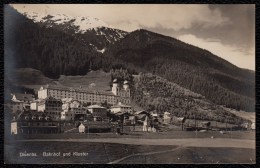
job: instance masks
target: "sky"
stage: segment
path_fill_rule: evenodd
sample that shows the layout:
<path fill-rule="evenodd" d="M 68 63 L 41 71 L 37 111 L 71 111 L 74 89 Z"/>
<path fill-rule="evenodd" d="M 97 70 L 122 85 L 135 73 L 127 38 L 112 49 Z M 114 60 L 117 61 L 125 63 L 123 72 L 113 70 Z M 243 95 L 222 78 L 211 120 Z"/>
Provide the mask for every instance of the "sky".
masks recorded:
<path fill-rule="evenodd" d="M 74 16 L 89 16 L 98 18 L 107 23 L 109 27 L 124 30 L 130 32 L 139 29 L 145 29 L 165 35 L 173 37 L 185 42 L 207 50 L 239 67 L 248 69 L 255 70 L 255 5 L 251 4 L 224 4 L 220 5 L 216 4 L 146 4 L 62 4 L 13 4 L 12 6 L 20 12 L 34 12 L 53 15 L 58 14 L 64 14 Z"/>

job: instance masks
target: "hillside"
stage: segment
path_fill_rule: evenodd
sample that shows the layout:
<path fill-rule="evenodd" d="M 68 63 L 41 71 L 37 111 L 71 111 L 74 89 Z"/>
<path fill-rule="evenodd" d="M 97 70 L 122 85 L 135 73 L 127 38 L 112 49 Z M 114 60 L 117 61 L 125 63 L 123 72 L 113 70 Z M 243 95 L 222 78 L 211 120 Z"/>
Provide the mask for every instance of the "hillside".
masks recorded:
<path fill-rule="evenodd" d="M 88 75 L 80 76 L 69 76 L 61 75 L 59 79 L 56 81 L 60 84 L 64 86 L 71 87 L 79 87 L 105 91 L 106 90 L 111 90 L 110 85 L 111 77 L 110 73 L 105 73 L 104 71 L 100 70 L 96 71 L 92 71 L 87 74 Z"/>
<path fill-rule="evenodd" d="M 110 85 L 111 78 L 111 74 L 103 71 L 102 70 L 92 71 L 85 75 L 70 76 L 62 75 L 57 79 L 51 79 L 45 76 L 38 70 L 37 70 L 30 68 L 21 68 L 13 71 L 11 74 L 7 75 L 6 82 L 7 83 L 12 84 L 30 89 L 36 89 L 36 90 L 40 88 L 40 86 L 48 84 L 52 85 L 56 85 L 68 87 L 79 87 L 92 89 L 105 91 L 107 90 L 111 90 Z"/>
<path fill-rule="evenodd" d="M 59 75 L 84 75 L 93 70 L 103 69 L 109 73 L 110 68 L 105 66 L 111 64 L 106 62 L 103 53 L 111 42 L 116 41 L 123 37 L 126 32 L 114 29 L 100 27 L 95 29 L 90 29 L 82 33 L 74 34 L 76 33 L 70 33 L 56 26 L 50 27 L 43 24 L 34 23 L 34 22 L 23 15 L 19 13 L 9 6 L 5 5 L 5 23 L 4 27 L 6 36 L 5 37 L 5 56 L 6 70 L 17 68 L 31 68 L 39 70 L 47 77 L 55 79 L 59 78 Z"/>
<path fill-rule="evenodd" d="M 240 124 L 245 120 L 235 115 L 226 109 L 215 105 L 209 101 L 203 96 L 199 94 L 193 92 L 165 79 L 158 76 L 147 73 L 142 73 L 134 77 L 134 87 L 133 100 L 141 107 L 146 110 L 151 111 L 156 111 L 160 113 L 167 111 L 171 113 L 172 115 L 181 117 L 185 116 L 187 118 L 194 119 L 194 117 L 200 120 L 212 120 L 222 122 L 226 122 Z"/>
<path fill-rule="evenodd" d="M 201 95 L 213 103 L 240 110 L 250 111 L 254 111 L 255 107 L 255 73 L 252 71 L 241 69 L 207 51 L 180 41 L 176 39 L 145 30 L 139 30 L 129 33 L 114 29 L 103 27 L 98 27 L 89 29 L 83 32 L 77 32 L 70 33 L 64 30 L 64 25 L 48 26 L 43 23 L 36 23 L 19 13 L 9 6 L 5 6 L 5 57 L 5 72 L 8 74 L 10 70 L 20 68 L 32 68 L 41 71 L 43 75 L 51 79 L 62 80 L 66 83 L 75 80 L 73 84 L 78 84 L 77 80 L 82 80 L 72 76 L 85 76 L 90 72 L 102 69 L 106 72 L 118 69 L 126 69 L 131 74 L 139 74 L 139 72 L 151 73 Z M 76 21 L 73 21 L 74 26 Z"/>
<path fill-rule="evenodd" d="M 233 109 L 232 113 L 228 109 L 218 106 L 216 106 L 212 103 L 206 100 L 204 96 L 193 92 L 163 78 L 150 74 L 141 73 L 138 75 L 134 75 L 131 83 L 132 95 L 132 105 L 136 111 L 142 110 L 155 111 L 161 113 L 165 111 L 168 111 L 176 116 L 185 116 L 188 118 L 194 118 L 195 114 L 197 119 L 218 121 L 223 123 L 227 118 L 229 123 L 234 123 L 239 124 L 248 119 L 249 118 L 241 119 L 245 117 L 238 115 Z M 33 90 L 38 90 L 40 86 L 48 84 L 71 87 L 99 90 L 111 90 L 110 84 L 111 80 L 111 75 L 119 77 L 123 75 L 128 76 L 124 70 L 107 73 L 101 70 L 89 72 L 87 75 L 81 76 L 67 76 L 63 75 L 58 79 L 55 80 L 45 77 L 40 71 L 29 68 L 22 68 L 15 71 L 9 79 L 10 84 L 15 83 L 17 90 L 9 86 L 7 87 L 6 94 L 12 93 L 9 89 L 17 92 L 21 92 L 33 93 Z M 19 78 L 14 79 L 13 76 L 19 76 Z"/>
<path fill-rule="evenodd" d="M 253 111 L 255 104 L 254 100 L 255 92 L 255 79 L 253 71 L 245 70 L 237 67 L 221 58 L 214 55 L 207 51 L 180 41 L 176 39 L 144 30 L 138 30 L 129 34 L 123 39 L 110 47 L 105 54 L 109 57 L 113 56 L 125 63 L 123 65 L 133 71 L 137 70 L 145 72 L 150 72 L 176 83 L 181 86 L 203 95 L 208 99 L 215 103 L 238 109 L 243 109 L 247 111 Z"/>

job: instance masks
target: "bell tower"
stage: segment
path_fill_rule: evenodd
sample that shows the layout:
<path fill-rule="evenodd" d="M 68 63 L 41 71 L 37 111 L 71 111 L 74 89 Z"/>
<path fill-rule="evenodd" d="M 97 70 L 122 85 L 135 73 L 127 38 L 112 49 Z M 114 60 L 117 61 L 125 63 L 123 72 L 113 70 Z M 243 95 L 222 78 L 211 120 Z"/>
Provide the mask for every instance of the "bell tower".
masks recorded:
<path fill-rule="evenodd" d="M 123 88 L 126 94 L 125 95 L 126 97 L 130 97 L 130 90 L 128 81 L 125 80 L 123 86 Z"/>
<path fill-rule="evenodd" d="M 119 88 L 117 79 L 115 79 L 113 80 L 112 93 L 115 95 L 119 95 Z"/>

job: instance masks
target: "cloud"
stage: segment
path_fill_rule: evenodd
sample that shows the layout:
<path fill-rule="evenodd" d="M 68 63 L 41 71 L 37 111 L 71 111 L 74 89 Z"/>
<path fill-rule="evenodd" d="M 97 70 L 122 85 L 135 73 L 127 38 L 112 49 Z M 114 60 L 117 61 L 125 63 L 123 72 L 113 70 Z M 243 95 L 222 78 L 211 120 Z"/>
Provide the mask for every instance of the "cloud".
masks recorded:
<path fill-rule="evenodd" d="M 186 34 L 178 36 L 178 39 L 185 42 L 204 49 L 208 50 L 214 54 L 228 61 L 237 66 L 242 68 L 246 68 L 251 70 L 255 70 L 255 53 L 254 48 L 246 49 L 248 48 L 243 48 L 235 46 L 223 44 L 221 42 L 219 39 L 212 39 L 208 38 L 208 39 L 199 38 L 191 34 Z"/>
<path fill-rule="evenodd" d="M 132 31 L 141 28 L 145 27 L 150 28 L 155 28 L 159 26 L 168 29 L 172 29 L 176 30 L 192 28 L 193 24 L 197 24 L 202 25 L 202 27 L 206 28 L 224 25 L 230 23 L 229 18 L 222 16 L 220 9 L 213 9 L 209 8 L 209 5 L 203 5 L 193 4 L 189 5 L 175 4 L 119 4 L 81 4 L 75 5 L 61 4 L 57 5 L 53 4 L 44 5 L 30 4 L 15 4 L 14 7 L 20 11 L 27 11 L 42 12 L 50 14 L 61 14 L 65 13 L 74 16 L 89 16 L 96 17 L 104 21 L 115 28 L 122 29 L 126 31 Z"/>

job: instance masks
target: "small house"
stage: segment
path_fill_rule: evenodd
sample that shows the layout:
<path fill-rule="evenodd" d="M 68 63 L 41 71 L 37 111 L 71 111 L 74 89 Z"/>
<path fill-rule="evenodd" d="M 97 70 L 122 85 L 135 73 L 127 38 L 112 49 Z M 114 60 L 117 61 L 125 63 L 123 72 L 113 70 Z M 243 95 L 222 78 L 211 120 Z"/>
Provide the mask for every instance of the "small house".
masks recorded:
<path fill-rule="evenodd" d="M 85 125 L 82 123 L 81 123 L 78 128 L 79 129 L 79 133 L 85 133 Z"/>

